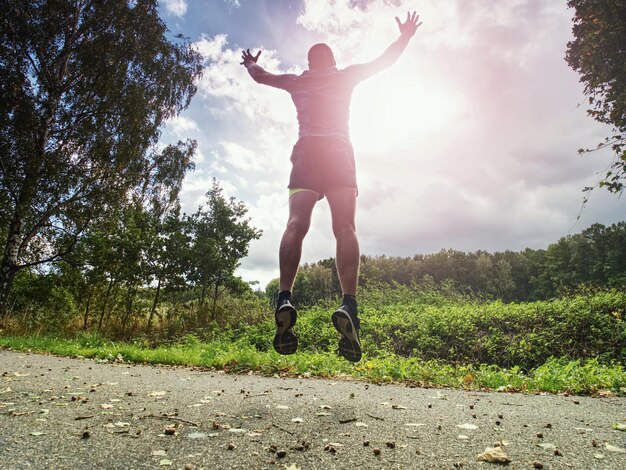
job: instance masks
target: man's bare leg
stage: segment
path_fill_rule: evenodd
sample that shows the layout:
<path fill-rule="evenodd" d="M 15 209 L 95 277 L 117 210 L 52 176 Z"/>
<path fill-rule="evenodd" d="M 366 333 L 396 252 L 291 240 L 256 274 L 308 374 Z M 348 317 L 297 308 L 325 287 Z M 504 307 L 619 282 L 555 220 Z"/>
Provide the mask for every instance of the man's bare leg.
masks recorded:
<path fill-rule="evenodd" d="M 360 251 L 355 226 L 356 188 L 344 188 L 331 191 L 326 194 L 331 210 L 333 229 L 337 244 L 336 257 L 337 268 L 342 288 L 344 294 L 341 306 L 332 314 L 331 318 L 334 326 L 340 334 L 339 353 L 346 359 L 353 362 L 358 362 L 362 356 L 359 335 L 360 323 L 357 313 L 356 291 L 360 260 Z"/>
<path fill-rule="evenodd" d="M 290 197 L 289 204 L 289 217 L 286 229 L 282 238 L 279 253 L 280 279 L 280 290 L 277 301 L 277 306 L 275 315 L 276 331 L 273 342 L 275 350 L 280 354 L 292 354 L 297 351 L 298 341 L 294 329 L 297 318 L 297 313 L 291 302 L 291 293 L 297 272 L 300 260 L 303 240 L 309 228 L 313 208 L 318 199 L 318 194 L 307 190 L 297 192 Z"/>
<path fill-rule="evenodd" d="M 356 192 L 356 188 L 343 188 L 330 191 L 326 194 L 331 211 L 333 232 L 336 239 L 336 260 L 337 268 L 342 289 L 344 294 L 355 296 L 356 292 L 360 260 L 360 251 L 355 226 Z"/>
<path fill-rule="evenodd" d="M 280 282 L 280 291 L 292 291 L 294 283 L 300 261 L 302 249 L 302 244 L 305 236 L 310 226 L 312 212 L 319 195 L 315 192 L 307 190 L 300 191 L 292 195 L 289 200 L 289 217 L 286 228 L 281 241 L 279 252 Z"/>

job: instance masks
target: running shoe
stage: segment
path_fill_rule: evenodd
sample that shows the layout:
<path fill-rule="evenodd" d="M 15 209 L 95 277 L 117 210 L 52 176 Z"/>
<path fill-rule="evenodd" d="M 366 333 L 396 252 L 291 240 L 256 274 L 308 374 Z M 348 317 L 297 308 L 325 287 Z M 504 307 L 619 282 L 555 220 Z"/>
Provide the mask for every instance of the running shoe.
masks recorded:
<path fill-rule="evenodd" d="M 296 352 L 298 344 L 297 338 L 293 328 L 296 322 L 297 316 L 296 310 L 291 303 L 290 299 L 286 298 L 279 301 L 275 315 L 276 329 L 276 333 L 273 341 L 273 345 L 275 349 L 279 354 L 286 355 L 292 354 Z"/>
<path fill-rule="evenodd" d="M 354 308 L 344 303 L 332 314 L 331 318 L 334 326 L 341 336 L 339 343 L 339 354 L 349 361 L 354 362 L 358 362 L 362 356 L 359 334 L 360 326 L 360 321 Z"/>

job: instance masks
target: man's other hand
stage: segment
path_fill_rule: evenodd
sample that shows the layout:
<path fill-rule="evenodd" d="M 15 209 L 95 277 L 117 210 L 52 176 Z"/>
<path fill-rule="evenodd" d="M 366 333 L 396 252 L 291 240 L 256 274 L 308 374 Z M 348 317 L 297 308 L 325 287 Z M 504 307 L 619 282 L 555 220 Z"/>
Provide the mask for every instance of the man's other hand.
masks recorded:
<path fill-rule="evenodd" d="M 252 64 L 258 63 L 257 62 L 257 61 L 261 53 L 261 51 L 258 52 L 256 56 L 253 56 L 249 49 L 245 50 L 247 51 L 242 51 L 242 61 L 240 64 L 245 66 L 246 67 Z"/>
<path fill-rule="evenodd" d="M 398 17 L 394 17 L 398 25 L 401 35 L 406 35 L 411 38 L 415 33 L 417 29 L 423 22 L 418 23 L 419 15 L 417 15 L 415 11 L 413 13 L 407 12 L 407 16 L 405 21 L 403 24 Z"/>

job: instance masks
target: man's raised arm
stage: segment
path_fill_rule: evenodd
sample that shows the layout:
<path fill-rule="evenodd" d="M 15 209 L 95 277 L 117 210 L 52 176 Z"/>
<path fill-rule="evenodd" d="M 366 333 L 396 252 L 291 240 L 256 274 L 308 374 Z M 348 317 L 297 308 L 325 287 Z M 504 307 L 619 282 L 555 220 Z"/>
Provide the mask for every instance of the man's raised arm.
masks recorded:
<path fill-rule="evenodd" d="M 251 77 L 258 83 L 284 89 L 286 89 L 295 76 L 291 74 L 273 74 L 268 72 L 256 63 L 262 51 L 260 50 L 255 57 L 248 48 L 246 51 L 242 51 L 242 60 L 241 64 L 247 69 Z"/>
<path fill-rule="evenodd" d="M 411 15 L 408 11 L 406 19 L 403 24 L 398 17 L 395 17 L 401 35 L 386 49 L 380 57 L 368 63 L 362 64 L 356 64 L 346 68 L 346 71 L 352 71 L 361 79 L 366 78 L 380 71 L 393 65 L 405 50 L 409 42 L 422 22 L 418 23 L 419 17 L 414 11 Z"/>

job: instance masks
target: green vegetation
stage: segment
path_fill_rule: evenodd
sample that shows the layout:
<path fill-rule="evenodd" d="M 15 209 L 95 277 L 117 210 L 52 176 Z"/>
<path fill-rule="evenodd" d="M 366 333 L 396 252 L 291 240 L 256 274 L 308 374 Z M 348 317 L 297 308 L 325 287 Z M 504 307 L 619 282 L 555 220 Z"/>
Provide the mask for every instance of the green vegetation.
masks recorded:
<path fill-rule="evenodd" d="M 589 393 L 608 391 L 619 394 L 626 394 L 626 371 L 622 365 L 626 356 L 626 294 L 616 290 L 582 293 L 555 300 L 518 304 L 505 304 L 498 300 L 487 302 L 422 285 L 373 288 L 361 292 L 362 303 L 364 359 L 354 366 L 336 355 L 337 337 L 328 318 L 334 304 L 321 304 L 300 310 L 297 328 L 301 344 L 299 353 L 288 357 L 280 356 L 272 350 L 273 322 L 266 306 L 264 317 L 253 321 L 210 326 L 166 343 L 155 336 L 136 338 L 131 342 L 113 342 L 100 334 L 82 333 L 68 339 L 61 336 L 9 336 L 6 331 L 0 339 L 0 346 L 23 350 L 45 351 L 65 355 L 76 355 L 144 363 L 179 364 L 218 368 L 233 372 L 254 371 L 263 374 L 280 374 L 331 377 L 349 376 L 376 382 L 400 381 L 414 384 L 502 390 Z M 252 301 L 249 305 L 253 310 L 259 307 Z"/>
<path fill-rule="evenodd" d="M 569 294 L 580 287 L 626 289 L 626 222 L 620 222 L 607 227 L 596 223 L 579 233 L 564 237 L 544 249 L 527 249 L 517 252 L 510 251 L 490 253 L 485 251 L 465 252 L 454 250 L 443 250 L 437 253 L 409 257 L 361 256 L 360 285 L 393 284 L 411 285 L 415 283 L 437 286 L 472 295 L 481 299 L 500 299 L 505 302 L 523 302 L 549 299 Z M 321 300 L 328 300 L 341 293 L 333 258 L 301 267 L 294 289 L 301 305 L 312 305 Z M 276 296 L 279 281 L 275 280 L 268 285 L 267 292 L 270 297 Z"/>
<path fill-rule="evenodd" d="M 10 0 L 2 3 L 2 32 L 0 36 L 0 195 L 0 317 L 6 313 L 13 282 L 19 272 L 60 260 L 73 251 L 86 232 L 99 224 L 111 226 L 124 210 L 140 206 L 160 219 L 177 200 L 185 173 L 191 166 L 197 143 L 190 140 L 170 145 L 158 145 L 160 127 L 187 107 L 197 88 L 196 83 L 202 72 L 202 58 L 187 38 L 172 35 L 158 15 L 157 0 L 108 2 L 26 1 Z"/>
<path fill-rule="evenodd" d="M 310 377 L 331 377 L 364 379 L 375 383 L 402 382 L 423 386 L 436 386 L 486 390 L 590 394 L 605 392 L 626 395 L 626 372 L 620 364 L 600 364 L 597 359 L 579 360 L 549 359 L 546 363 L 526 373 L 515 367 L 509 369 L 491 365 L 449 365 L 436 360 L 425 361 L 415 358 L 392 356 L 366 359 L 354 366 L 331 353 L 298 353 L 292 356 L 281 356 L 272 351 L 267 353 L 260 352 L 253 346 L 242 341 L 236 343 L 219 341 L 184 343 L 153 348 L 137 343 L 120 343 L 105 341 L 96 336 L 87 336 L 72 340 L 47 337 L 21 337 L 1 336 L 0 347 L 11 348 L 15 350 L 49 352 L 53 354 L 152 364 L 196 366 L 222 369 L 228 372 L 243 372 L 252 371 L 266 375 L 296 375 Z"/>

